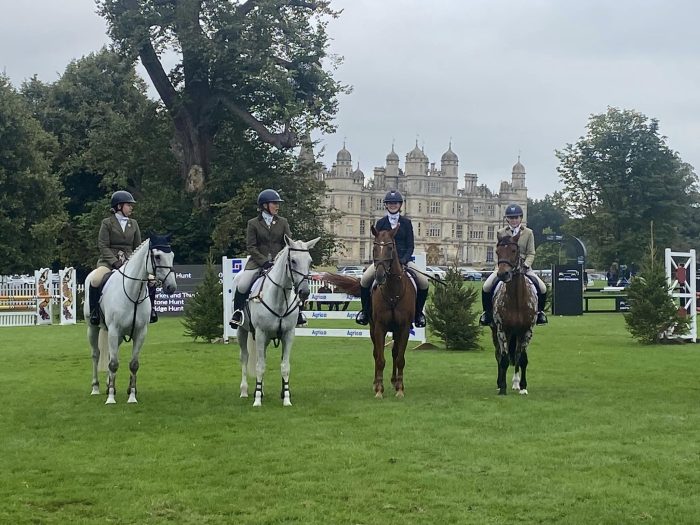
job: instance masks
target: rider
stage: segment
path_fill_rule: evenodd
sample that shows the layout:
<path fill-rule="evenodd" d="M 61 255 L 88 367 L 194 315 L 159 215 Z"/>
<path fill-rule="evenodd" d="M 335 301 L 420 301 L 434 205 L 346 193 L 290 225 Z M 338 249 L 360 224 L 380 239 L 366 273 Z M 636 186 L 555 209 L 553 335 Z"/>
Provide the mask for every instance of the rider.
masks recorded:
<path fill-rule="evenodd" d="M 101 282 L 106 274 L 121 267 L 141 243 L 141 234 L 139 226 L 136 220 L 130 217 L 133 211 L 135 201 L 131 193 L 122 189 L 113 193 L 111 198 L 110 209 L 111 216 L 103 219 L 98 236 L 98 246 L 100 254 L 96 269 L 89 287 L 90 323 L 94 325 L 100 325 L 99 301 Z M 155 323 L 158 319 L 154 306 L 154 301 L 156 289 L 155 282 L 148 282 L 148 288 L 151 305 L 151 313 L 150 322 Z"/>
<path fill-rule="evenodd" d="M 519 234 L 518 246 L 523 263 L 525 274 L 536 286 L 538 299 L 536 324 L 540 325 L 547 324 L 548 320 L 544 312 L 546 297 L 546 284 L 530 269 L 535 258 L 534 233 L 522 223 L 523 217 L 523 210 L 518 204 L 510 204 L 505 210 L 505 219 L 508 225 L 498 231 L 497 236 L 499 241 L 505 237 L 509 236 L 513 237 Z M 482 303 L 484 311 L 479 321 L 481 325 L 490 325 L 493 321 L 493 298 L 492 294 L 497 278 L 497 271 L 495 270 L 484 283 L 482 291 Z"/>
<path fill-rule="evenodd" d="M 250 256 L 245 268 L 240 275 L 234 295 L 233 304 L 234 310 L 231 321 L 232 325 L 241 325 L 244 321 L 243 309 L 252 285 L 261 272 L 272 267 L 274 258 L 285 246 L 284 236 L 293 237 L 287 220 L 277 214 L 282 200 L 278 192 L 272 189 L 265 189 L 258 195 L 257 204 L 260 212 L 257 217 L 249 220 L 247 224 L 247 250 Z M 296 325 L 306 325 L 306 320 L 300 308 Z"/>
<path fill-rule="evenodd" d="M 394 239 L 396 244 L 399 260 L 401 264 L 417 271 L 415 263 L 411 259 L 414 249 L 414 235 L 412 223 L 407 217 L 401 215 L 401 209 L 404 199 L 400 192 L 396 190 L 391 190 L 386 193 L 384 200 L 387 215 L 376 222 L 375 227 L 376 231 L 390 230 L 399 226 L 399 229 Z M 356 317 L 356 323 L 363 325 L 368 325 L 370 319 L 371 301 L 370 289 L 375 278 L 375 266 L 371 263 L 364 272 L 360 281 L 361 288 L 360 293 L 362 308 Z M 426 321 L 423 310 L 428 294 L 428 280 L 426 276 L 418 271 L 413 272 L 417 284 L 416 305 L 414 323 L 415 327 L 425 327 Z"/>

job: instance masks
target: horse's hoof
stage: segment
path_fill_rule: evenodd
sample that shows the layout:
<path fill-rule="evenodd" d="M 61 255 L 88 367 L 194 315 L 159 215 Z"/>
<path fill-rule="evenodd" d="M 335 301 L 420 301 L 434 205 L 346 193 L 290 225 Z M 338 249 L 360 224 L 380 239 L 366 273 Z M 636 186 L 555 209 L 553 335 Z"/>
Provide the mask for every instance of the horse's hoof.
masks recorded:
<path fill-rule="evenodd" d="M 95 386 L 92 387 L 91 395 L 98 395 L 100 394 L 99 387 Z"/>
<path fill-rule="evenodd" d="M 396 397 L 399 398 L 404 398 L 404 391 L 402 390 L 398 390 L 396 393 Z"/>
<path fill-rule="evenodd" d="M 283 400 L 283 406 L 288 407 L 288 406 L 292 406 L 291 400 L 287 397 L 286 396 Z"/>
<path fill-rule="evenodd" d="M 528 395 L 528 393 L 527 389 L 523 389 L 519 391 L 520 395 Z"/>
<path fill-rule="evenodd" d="M 127 403 L 138 403 L 138 402 L 134 394 L 130 394 L 128 399 Z"/>
<path fill-rule="evenodd" d="M 242 398 L 248 398 L 248 393 L 246 392 L 241 392 L 239 397 Z"/>
<path fill-rule="evenodd" d="M 377 391 L 375 394 L 375 398 L 378 399 L 383 399 L 383 393 L 381 391 Z"/>
<path fill-rule="evenodd" d="M 517 391 L 521 390 L 520 389 L 520 388 L 519 384 L 515 384 L 515 382 L 512 386 L 512 390 Z"/>
<path fill-rule="evenodd" d="M 506 388 L 500 388 L 498 392 L 498 395 L 503 396 L 507 395 L 507 391 Z"/>
<path fill-rule="evenodd" d="M 253 407 L 261 407 L 262 405 L 262 403 L 260 399 L 256 399 L 253 404 Z"/>
<path fill-rule="evenodd" d="M 108 397 L 105 403 L 106 404 L 116 404 L 116 401 L 114 397 L 113 396 L 109 396 L 111 397 Z"/>

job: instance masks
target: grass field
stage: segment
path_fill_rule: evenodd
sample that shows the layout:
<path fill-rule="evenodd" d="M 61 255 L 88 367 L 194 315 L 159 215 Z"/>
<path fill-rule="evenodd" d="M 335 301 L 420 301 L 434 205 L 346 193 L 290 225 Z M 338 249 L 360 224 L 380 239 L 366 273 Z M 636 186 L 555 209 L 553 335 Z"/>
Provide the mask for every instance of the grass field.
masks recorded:
<path fill-rule="evenodd" d="M 538 328 L 530 348 L 529 396 L 496 396 L 496 365 L 486 333 L 482 351 L 459 353 L 437 350 L 408 352 L 406 372 L 406 398 L 375 400 L 372 393 L 373 362 L 368 340 L 298 338 L 293 351 L 291 381 L 293 408 L 280 406 L 279 349 L 270 349 L 264 406 L 253 410 L 251 400 L 238 399 L 239 370 L 237 345 L 194 343 L 184 337 L 177 319 L 165 319 L 152 327 L 141 359 L 138 405 L 126 405 L 130 345 L 123 346 L 116 405 L 104 406 L 104 396 L 90 396 L 91 365 L 83 325 L 0 329 L 0 449 L 0 523 L 82 524 L 103 523 L 130 524 L 543 524 L 700 523 L 699 345 L 639 347 L 629 338 L 620 314 L 597 314 L 574 318 L 551 318 L 549 326 Z"/>

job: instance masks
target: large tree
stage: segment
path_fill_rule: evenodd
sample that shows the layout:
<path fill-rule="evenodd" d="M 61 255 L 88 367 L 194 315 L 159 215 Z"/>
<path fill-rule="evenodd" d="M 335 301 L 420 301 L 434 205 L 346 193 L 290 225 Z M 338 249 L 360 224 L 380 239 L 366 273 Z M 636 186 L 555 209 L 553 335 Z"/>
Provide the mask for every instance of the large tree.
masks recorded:
<path fill-rule="evenodd" d="M 297 144 L 297 136 L 311 129 L 333 130 L 332 119 L 337 110 L 337 95 L 345 89 L 323 68 L 334 68 L 337 59 L 327 56 L 328 38 L 325 30 L 328 20 L 338 14 L 329 8 L 329 1 L 291 0 L 98 0 L 99 12 L 108 22 L 110 35 L 120 50 L 141 60 L 174 123 L 176 143 L 175 151 L 181 166 L 182 184 L 198 204 L 206 202 L 205 190 L 210 174 L 213 141 L 225 122 L 233 120 L 254 131 L 259 139 L 278 148 L 291 148 Z M 180 60 L 170 72 L 166 72 L 161 59 L 167 51 L 177 51 Z"/>
<path fill-rule="evenodd" d="M 43 130 L 37 120 L 33 118 L 30 108 L 23 97 L 11 86 L 7 78 L 0 74 L 0 163 L 0 263 L 0 274 L 29 272 L 34 269 L 52 264 L 56 255 L 56 238 L 65 221 L 66 216 L 60 182 L 50 171 L 51 159 L 56 149 L 56 139 Z"/>
<path fill-rule="evenodd" d="M 690 207 L 698 203 L 697 178 L 692 167 L 681 160 L 678 154 L 668 147 L 665 137 L 660 135 L 658 121 L 635 111 L 609 108 L 606 113 L 589 117 L 586 135 L 557 153 L 560 163 L 557 169 L 564 186 L 563 201 L 572 218 L 572 232 L 588 240 L 595 258 L 601 264 L 609 264 L 615 260 L 629 264 L 639 264 L 649 240 L 647 224 L 653 220 L 657 230 L 657 243 L 662 246 L 674 247 L 679 240 L 679 230 Z"/>

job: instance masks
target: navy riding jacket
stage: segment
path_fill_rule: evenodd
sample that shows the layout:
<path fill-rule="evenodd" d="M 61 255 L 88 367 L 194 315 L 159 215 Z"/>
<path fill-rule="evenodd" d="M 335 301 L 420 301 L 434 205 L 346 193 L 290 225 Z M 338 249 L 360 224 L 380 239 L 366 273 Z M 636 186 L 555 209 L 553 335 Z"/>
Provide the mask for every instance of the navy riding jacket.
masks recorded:
<path fill-rule="evenodd" d="M 414 247 L 414 234 L 411 220 L 404 216 L 399 216 L 399 222 L 398 231 L 395 237 L 396 246 L 400 263 L 404 265 L 408 263 L 413 255 Z M 387 216 L 385 216 L 376 222 L 375 227 L 377 231 L 392 229 L 391 225 Z"/>

